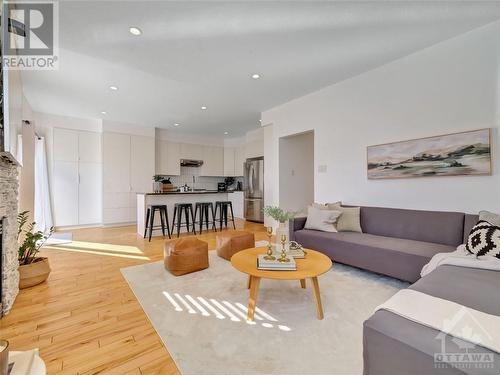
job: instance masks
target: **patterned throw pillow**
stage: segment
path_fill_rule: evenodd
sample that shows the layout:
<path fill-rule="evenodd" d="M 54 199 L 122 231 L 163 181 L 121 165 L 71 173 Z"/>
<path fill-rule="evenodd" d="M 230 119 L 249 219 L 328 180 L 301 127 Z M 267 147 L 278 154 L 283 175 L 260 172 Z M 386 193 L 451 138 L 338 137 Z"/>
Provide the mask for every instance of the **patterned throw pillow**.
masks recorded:
<path fill-rule="evenodd" d="M 481 220 L 473 227 L 469 235 L 466 246 L 466 249 L 469 253 L 474 254 L 478 257 L 487 255 L 496 257 L 500 259 L 500 227 L 494 225 L 486 221 Z"/>

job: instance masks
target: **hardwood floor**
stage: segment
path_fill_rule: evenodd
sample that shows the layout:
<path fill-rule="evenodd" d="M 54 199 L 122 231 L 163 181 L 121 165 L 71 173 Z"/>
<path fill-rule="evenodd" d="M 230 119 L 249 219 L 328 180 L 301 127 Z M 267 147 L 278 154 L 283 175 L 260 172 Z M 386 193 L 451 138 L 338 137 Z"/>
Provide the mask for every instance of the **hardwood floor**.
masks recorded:
<path fill-rule="evenodd" d="M 0 320 L 0 337 L 10 340 L 11 350 L 24 350 L 38 347 L 48 369 L 48 374 L 117 374 L 121 375 L 180 374 L 173 361 L 120 272 L 123 267 L 162 260 L 164 238 L 155 238 L 150 242 L 135 234 L 135 227 L 81 229 L 73 231 L 73 243 L 44 249 L 41 254 L 49 258 L 52 272 L 47 282 L 21 291 L 9 315 Z M 238 221 L 237 228 L 255 232 L 256 241 L 266 239 L 265 228 L 260 224 Z M 210 232 L 197 237 L 209 243 L 209 249 L 215 249 L 215 233 Z"/>

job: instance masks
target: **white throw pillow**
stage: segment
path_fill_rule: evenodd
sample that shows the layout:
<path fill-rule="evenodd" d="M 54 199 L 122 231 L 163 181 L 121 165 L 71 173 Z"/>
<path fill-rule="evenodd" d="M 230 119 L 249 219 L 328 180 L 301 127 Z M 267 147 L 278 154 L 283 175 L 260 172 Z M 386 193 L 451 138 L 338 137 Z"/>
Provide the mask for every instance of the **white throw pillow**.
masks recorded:
<path fill-rule="evenodd" d="M 335 227 L 335 223 L 340 215 L 342 215 L 340 211 L 321 209 L 317 208 L 313 206 L 308 206 L 308 212 L 307 219 L 304 228 L 306 229 L 310 229 L 328 232 L 337 232 L 337 229 Z"/>

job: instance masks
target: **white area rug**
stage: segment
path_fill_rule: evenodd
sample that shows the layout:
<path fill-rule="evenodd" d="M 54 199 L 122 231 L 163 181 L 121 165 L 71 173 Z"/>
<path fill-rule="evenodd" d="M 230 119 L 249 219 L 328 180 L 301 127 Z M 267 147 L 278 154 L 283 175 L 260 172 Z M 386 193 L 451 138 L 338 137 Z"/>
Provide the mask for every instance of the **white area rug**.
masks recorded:
<path fill-rule="evenodd" d="M 178 277 L 173 276 L 164 270 L 162 262 L 153 263 L 121 269 L 124 276 L 183 375 L 251 375 L 262 374 L 285 375 L 325 374 L 346 375 L 362 374 L 362 323 L 371 315 L 375 307 L 409 284 L 335 263 L 332 270 L 319 278 L 325 316 L 324 320 L 317 320 L 314 300 L 309 279 L 306 290 L 300 288 L 299 282 L 261 280 L 255 323 L 249 324 L 245 319 L 248 300 L 247 276 L 234 269 L 228 261 L 220 258 L 212 251 L 210 255 L 210 267 L 206 270 Z"/>

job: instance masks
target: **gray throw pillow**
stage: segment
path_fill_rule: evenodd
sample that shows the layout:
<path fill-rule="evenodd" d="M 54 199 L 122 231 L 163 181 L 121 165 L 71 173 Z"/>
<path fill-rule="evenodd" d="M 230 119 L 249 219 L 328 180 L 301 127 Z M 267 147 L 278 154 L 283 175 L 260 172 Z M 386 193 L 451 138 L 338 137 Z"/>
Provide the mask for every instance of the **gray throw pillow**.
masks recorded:
<path fill-rule="evenodd" d="M 339 204 L 329 204 L 328 207 L 332 210 L 337 210 L 343 212 L 337 220 L 336 228 L 338 232 L 346 232 L 346 231 L 362 233 L 362 229 L 360 223 L 360 207 L 343 207 Z"/>
<path fill-rule="evenodd" d="M 493 225 L 498 226 L 500 226 L 500 215 L 492 212 L 486 211 L 480 211 L 479 214 L 479 220 L 482 221 L 486 221 Z"/>

